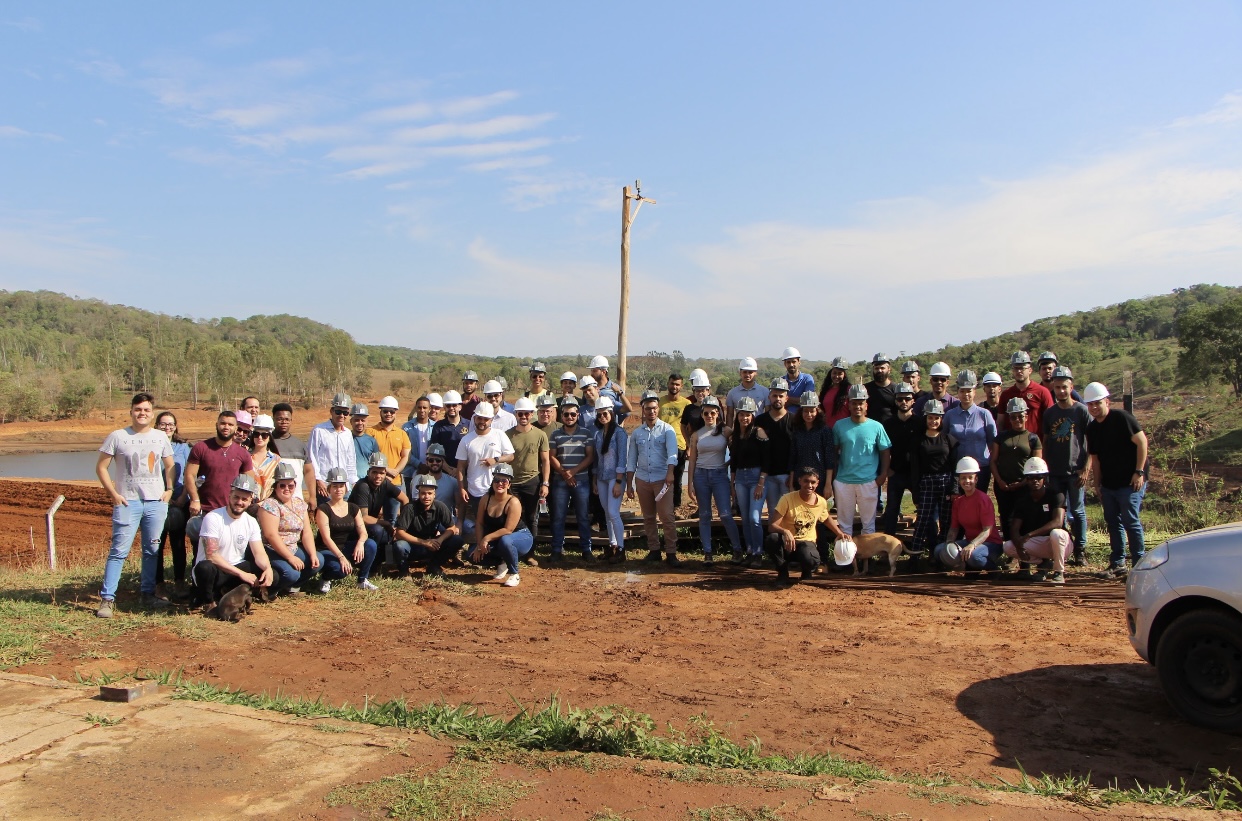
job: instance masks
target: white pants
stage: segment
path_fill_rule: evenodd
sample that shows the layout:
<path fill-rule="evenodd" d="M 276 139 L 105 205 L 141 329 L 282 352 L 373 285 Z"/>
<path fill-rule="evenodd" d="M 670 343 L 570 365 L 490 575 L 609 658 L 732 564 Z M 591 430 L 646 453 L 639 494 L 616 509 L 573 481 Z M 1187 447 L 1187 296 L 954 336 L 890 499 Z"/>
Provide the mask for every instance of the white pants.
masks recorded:
<path fill-rule="evenodd" d="M 1053 528 L 1048 535 L 1028 538 L 1025 543 L 1024 548 L 1028 555 L 1035 559 L 1052 559 L 1054 572 L 1064 572 L 1066 560 L 1073 550 L 1069 532 L 1060 528 Z M 1006 541 L 1003 546 L 1004 553 L 1014 558 L 1019 558 L 1016 546 L 1013 541 Z"/>
<path fill-rule="evenodd" d="M 833 487 L 839 526 L 846 535 L 852 536 L 856 509 L 862 524 L 862 536 L 876 532 L 876 511 L 879 498 L 879 487 L 874 481 L 863 484 L 848 484 L 834 480 Z"/>

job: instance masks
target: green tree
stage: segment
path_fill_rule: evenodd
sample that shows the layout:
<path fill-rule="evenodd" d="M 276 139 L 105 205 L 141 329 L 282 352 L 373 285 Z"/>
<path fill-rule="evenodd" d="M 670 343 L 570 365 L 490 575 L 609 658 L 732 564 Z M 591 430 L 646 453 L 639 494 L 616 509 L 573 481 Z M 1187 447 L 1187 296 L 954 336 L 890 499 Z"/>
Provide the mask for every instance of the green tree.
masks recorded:
<path fill-rule="evenodd" d="M 1177 327 L 1180 350 L 1178 361 L 1183 374 L 1210 382 L 1223 377 L 1233 389 L 1235 398 L 1242 397 L 1242 295 L 1235 295 L 1220 304 L 1212 307 L 1198 306 L 1188 309 L 1178 318 Z"/>

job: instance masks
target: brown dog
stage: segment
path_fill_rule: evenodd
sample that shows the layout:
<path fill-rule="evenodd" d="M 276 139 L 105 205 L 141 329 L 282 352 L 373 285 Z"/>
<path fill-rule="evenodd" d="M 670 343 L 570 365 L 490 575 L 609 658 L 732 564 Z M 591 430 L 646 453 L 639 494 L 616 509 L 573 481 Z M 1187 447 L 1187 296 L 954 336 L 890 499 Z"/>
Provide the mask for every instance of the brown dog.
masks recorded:
<path fill-rule="evenodd" d="M 870 559 L 883 555 L 887 556 L 889 567 L 889 577 L 895 575 L 896 563 L 897 559 L 905 553 L 905 547 L 902 541 L 894 536 L 882 533 L 875 533 L 864 535 L 854 535 L 853 540 L 857 550 L 853 563 L 854 572 L 853 576 L 857 576 L 869 570 Z M 863 560 L 867 563 L 861 572 L 859 566 L 859 560 Z"/>
<path fill-rule="evenodd" d="M 243 583 L 235 587 L 223 596 L 216 607 L 216 615 L 220 620 L 234 622 L 240 621 L 243 615 L 247 615 L 251 612 L 253 597 L 252 587 L 248 584 Z"/>

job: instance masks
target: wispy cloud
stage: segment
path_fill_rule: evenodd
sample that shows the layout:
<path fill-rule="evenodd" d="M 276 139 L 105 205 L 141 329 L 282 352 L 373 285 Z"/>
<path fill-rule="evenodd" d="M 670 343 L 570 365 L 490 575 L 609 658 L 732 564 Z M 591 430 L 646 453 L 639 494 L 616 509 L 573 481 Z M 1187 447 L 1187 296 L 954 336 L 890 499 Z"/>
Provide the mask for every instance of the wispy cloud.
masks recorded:
<path fill-rule="evenodd" d="M 38 32 L 42 30 L 42 23 L 37 19 L 29 15 L 18 20 L 0 20 L 0 27 L 13 28 L 25 32 Z"/>
<path fill-rule="evenodd" d="M 62 137 L 53 133 L 37 132 L 33 132 L 11 125 L 0 125 L 0 139 L 8 138 L 11 139 L 30 138 L 46 140 L 56 142 L 64 142 Z"/>
<path fill-rule="evenodd" d="M 6 271 L 12 278 L 6 286 L 30 287 L 30 275 L 63 274 L 91 274 L 113 269 L 126 255 L 123 251 L 104 242 L 98 237 L 99 227 L 97 221 L 86 219 L 66 219 L 57 215 L 0 213 L 0 271 Z"/>

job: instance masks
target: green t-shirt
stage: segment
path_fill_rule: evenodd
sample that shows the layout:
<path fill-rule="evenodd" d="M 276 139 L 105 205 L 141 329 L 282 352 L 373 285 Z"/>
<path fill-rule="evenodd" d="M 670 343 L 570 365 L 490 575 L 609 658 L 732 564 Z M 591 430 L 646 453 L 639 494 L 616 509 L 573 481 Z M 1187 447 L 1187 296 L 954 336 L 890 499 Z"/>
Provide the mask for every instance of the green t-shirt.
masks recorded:
<path fill-rule="evenodd" d="M 511 465 L 514 472 L 513 487 L 525 486 L 538 481 L 540 474 L 539 455 L 549 451 L 549 440 L 544 430 L 532 426 L 530 430 L 521 433 L 516 427 L 506 431 L 515 451 L 514 459 Z"/>

